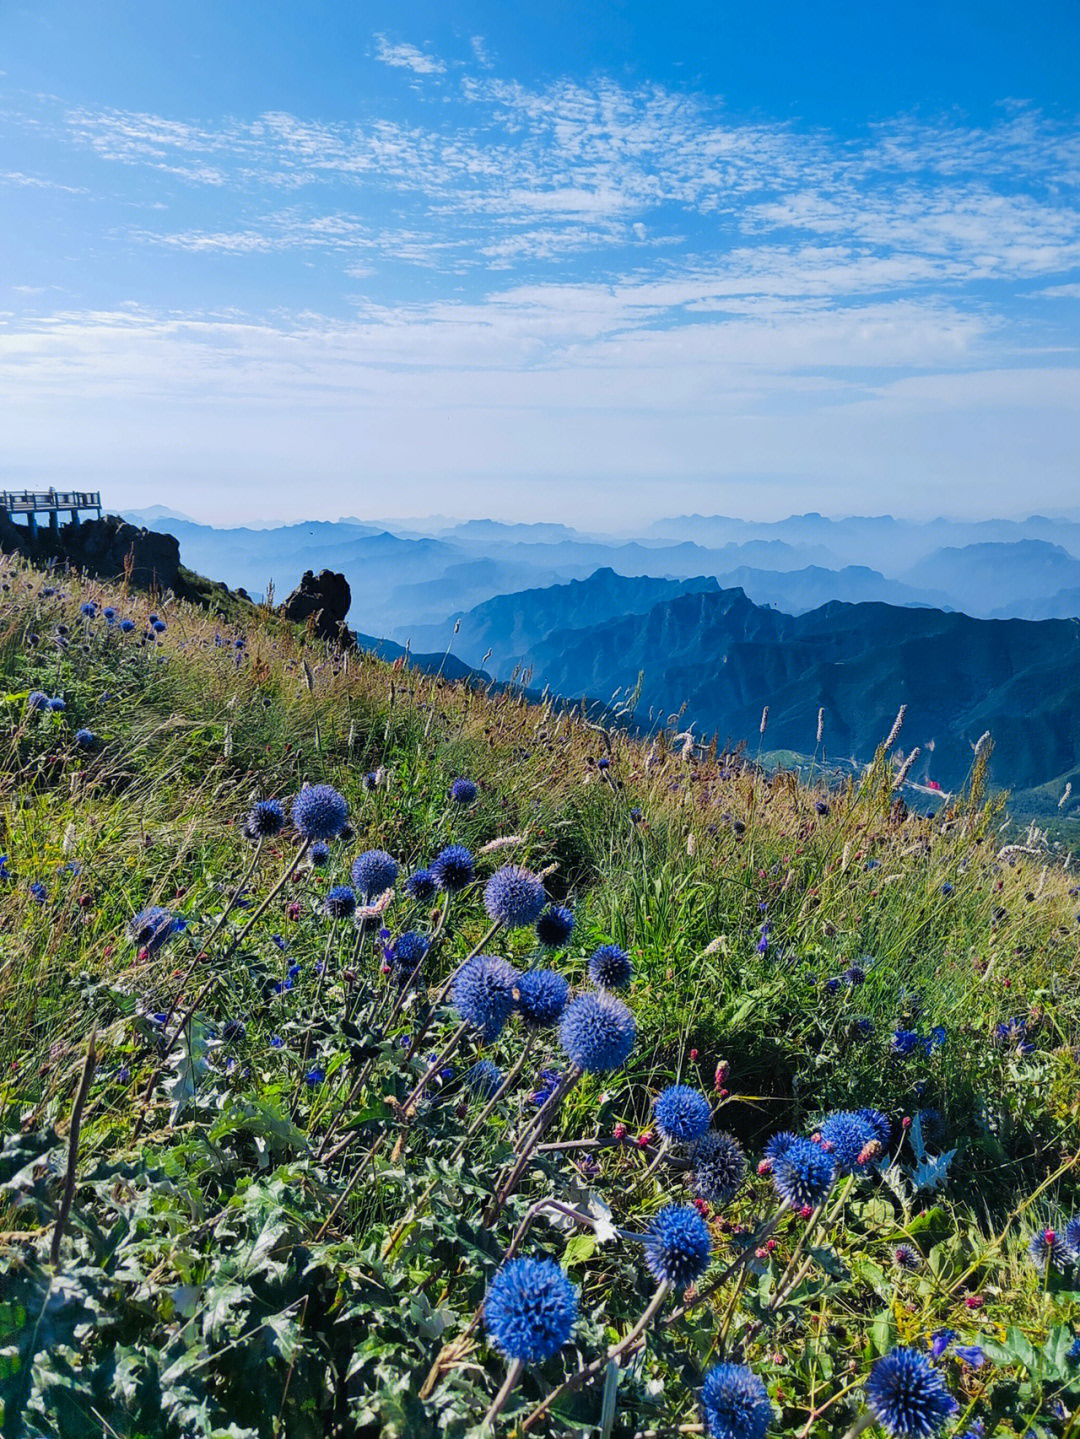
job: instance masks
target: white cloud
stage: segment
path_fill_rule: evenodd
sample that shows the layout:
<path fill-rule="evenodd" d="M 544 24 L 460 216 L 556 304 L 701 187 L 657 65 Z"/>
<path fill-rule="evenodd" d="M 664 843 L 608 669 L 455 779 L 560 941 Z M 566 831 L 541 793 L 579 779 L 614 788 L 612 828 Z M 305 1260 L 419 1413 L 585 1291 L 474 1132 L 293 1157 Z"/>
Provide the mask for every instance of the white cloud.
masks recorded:
<path fill-rule="evenodd" d="M 404 42 L 393 44 L 387 40 L 385 35 L 376 35 L 376 54 L 378 59 L 389 66 L 400 68 L 407 68 L 418 74 L 424 75 L 445 73 L 446 64 L 440 59 L 426 54 L 413 45 Z"/>

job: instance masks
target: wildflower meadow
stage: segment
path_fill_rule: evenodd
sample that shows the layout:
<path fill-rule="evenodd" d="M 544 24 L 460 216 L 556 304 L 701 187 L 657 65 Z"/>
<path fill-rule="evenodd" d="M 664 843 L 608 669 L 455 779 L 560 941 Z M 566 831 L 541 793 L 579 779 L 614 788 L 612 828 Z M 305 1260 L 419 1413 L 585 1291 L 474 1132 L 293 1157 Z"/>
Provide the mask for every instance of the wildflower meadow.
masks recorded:
<path fill-rule="evenodd" d="M 929 815 L 909 813 L 886 744 L 855 779 L 766 771 L 743 746 L 697 744 L 671 722 L 631 735 L 577 706 L 443 679 L 314 640 L 256 604 L 213 609 L 2 560 L 0 603 L 0 1431 L 5 1435 L 181 1439 L 571 1435 L 586 1439 L 825 1439 L 871 1431 L 899 1439 L 1076 1434 L 1080 1409 L 1080 1246 L 1077 877 L 1070 855 L 1007 827 L 1006 799 L 985 792 L 983 745 L 964 790 Z"/>

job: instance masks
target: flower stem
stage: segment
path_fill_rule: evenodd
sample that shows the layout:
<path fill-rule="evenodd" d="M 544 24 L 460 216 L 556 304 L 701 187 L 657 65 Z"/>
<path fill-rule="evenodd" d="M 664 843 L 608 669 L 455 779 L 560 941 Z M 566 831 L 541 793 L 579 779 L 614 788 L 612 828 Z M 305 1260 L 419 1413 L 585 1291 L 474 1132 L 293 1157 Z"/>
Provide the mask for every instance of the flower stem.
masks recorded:
<path fill-rule="evenodd" d="M 508 1399 L 523 1369 L 523 1361 L 519 1359 L 513 1361 L 508 1370 L 504 1381 L 485 1417 L 484 1424 L 493 1430 L 497 1419 Z"/>

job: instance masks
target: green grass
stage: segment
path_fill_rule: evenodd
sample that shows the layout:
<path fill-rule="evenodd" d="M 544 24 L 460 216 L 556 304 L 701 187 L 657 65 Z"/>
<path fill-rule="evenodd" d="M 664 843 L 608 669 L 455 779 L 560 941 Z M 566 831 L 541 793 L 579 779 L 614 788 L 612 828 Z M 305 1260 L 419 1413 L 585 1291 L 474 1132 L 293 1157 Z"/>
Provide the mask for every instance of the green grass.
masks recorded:
<path fill-rule="evenodd" d="M 479 1332 L 463 1346 L 461 1336 L 529 1201 L 601 1194 L 621 1227 L 638 1231 L 662 1203 L 689 1199 L 684 1169 L 647 1166 L 635 1143 L 547 1154 L 493 1224 L 480 1218 L 539 1070 L 565 1063 L 551 1035 L 535 1042 L 521 1081 L 458 1164 L 460 1089 L 404 1127 L 393 1112 L 414 1078 L 392 1034 L 380 1045 L 368 1011 L 383 987 L 378 936 L 325 920 L 321 899 L 362 848 L 388 849 L 406 874 L 453 840 L 474 849 L 482 880 L 507 859 L 530 866 L 576 914 L 570 948 L 549 961 L 581 987 L 592 948 L 613 941 L 632 954 L 638 1043 L 625 1069 L 572 1090 L 549 1141 L 647 1131 L 655 1093 L 674 1078 L 716 1096 L 716 1064 L 729 1066 L 717 1122 L 747 1147 L 749 1182 L 710 1222 L 720 1270 L 774 1206 L 768 1179 L 754 1174 L 764 1140 L 779 1128 L 808 1132 L 824 1110 L 877 1105 L 894 1121 L 893 1168 L 851 1187 L 814 1236 L 808 1273 L 781 1304 L 777 1289 L 805 1225 L 787 1214 L 769 1250 L 680 1323 L 654 1329 L 604 1410 L 603 1378 L 562 1402 L 548 1432 L 620 1435 L 696 1432 L 695 1386 L 722 1351 L 767 1380 L 780 1434 L 839 1435 L 858 1414 L 860 1381 L 880 1352 L 950 1326 L 990 1356 L 980 1370 L 943 1361 L 961 1413 L 1003 1433 L 1069 1433 L 1080 1392 L 1062 1356 L 1080 1305 L 1071 1272 L 1045 1280 L 1025 1256 L 1029 1235 L 1077 1209 L 1078 933 L 1075 877 L 1044 843 L 1003 851 L 1001 802 L 983 795 L 981 772 L 936 820 L 898 816 L 883 754 L 861 780 L 833 790 L 710 752 L 685 758 L 667 737 L 603 736 L 576 716 L 309 645 L 262 607 L 150 600 L 65 576 L 62 597 L 42 597 L 43 576 L 6 560 L 0 603 L 0 845 L 9 878 L 0 882 L 0 1102 L 7 1148 L 0 1162 L 0 1384 L 4 1434 L 476 1435 L 504 1368 Z M 293 796 L 305 780 L 334 783 L 348 798 L 355 835 L 320 872 L 302 868 L 238 947 L 244 907 L 216 922 L 255 857 L 241 826 L 255 798 Z M 587 1364 L 629 1329 L 650 1292 L 637 1250 L 538 1221 L 529 1242 L 564 1262 L 583 1291 L 574 1347 Z M 83 1116 L 74 1197 L 56 1270 L 48 1261 L 68 1156 L 68 1123 L 92 1031 L 98 1056 Z M 451 905 L 432 987 L 478 944 L 488 924 L 476 889 Z M 125 935 L 130 916 L 156 902 L 189 925 L 157 955 L 141 957 Z M 573 1351 L 524 1376 L 504 1414 L 508 1434 L 578 1361 Z M 289 864 L 297 843 L 286 835 L 263 846 L 242 898 L 257 907 Z M 956 1151 L 940 1179 L 919 1167 L 905 1119 L 923 1111 L 930 1155 Z M 385 924 L 431 931 L 437 911 L 398 890 Z M 167 1062 L 154 1016 L 199 1000 Z M 88 595 L 140 621 L 131 637 L 78 613 Z M 524 969 L 537 961 L 530 930 L 497 935 L 492 948 Z M 898 1026 L 929 1036 L 938 1025 L 945 1041 L 904 1060 L 892 1052 Z M 478 803 L 455 811 L 446 794 L 459 773 L 480 782 Z M 1020 1015 L 1031 1053 L 995 1041 L 996 1027 Z M 32 688 L 65 696 L 63 714 L 27 714 Z M 505 1069 L 520 1053 L 521 1032 L 510 1026 L 491 1052 Z M 923 1266 L 906 1275 L 890 1257 L 901 1238 L 920 1249 Z M 160 643 L 139 643 L 151 609 L 169 622 Z M 386 1240 L 413 1206 L 419 1215 L 385 1260 Z M 829 985 L 858 960 L 866 983 Z M 383 1133 L 363 1182 L 338 1200 Z M 89 754 L 73 743 L 83 725 L 100 738 Z M 222 1043 L 222 1025 L 240 1016 L 244 1037 Z M 370 1052 L 374 1072 L 345 1105 Z M 313 1063 L 327 1076 L 313 1089 L 302 1078 Z M 451 1032 L 440 1011 L 430 1043 Z"/>

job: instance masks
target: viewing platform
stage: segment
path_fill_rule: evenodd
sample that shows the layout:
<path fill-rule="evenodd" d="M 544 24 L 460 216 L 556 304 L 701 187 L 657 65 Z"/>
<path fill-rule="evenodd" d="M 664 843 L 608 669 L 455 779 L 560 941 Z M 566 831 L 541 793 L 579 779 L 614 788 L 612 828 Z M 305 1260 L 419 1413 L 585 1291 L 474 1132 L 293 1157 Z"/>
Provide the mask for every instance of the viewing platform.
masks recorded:
<path fill-rule="evenodd" d="M 0 491 L 0 510 L 12 516 L 26 514 L 28 531 L 35 538 L 38 531 L 38 515 L 47 514 L 49 528 L 54 534 L 59 531 L 61 511 L 70 512 L 71 523 L 76 524 L 80 523 L 80 511 L 94 512 L 95 518 L 100 518 L 102 513 L 100 492 L 62 492 L 51 489 L 43 492 L 19 491 Z"/>

